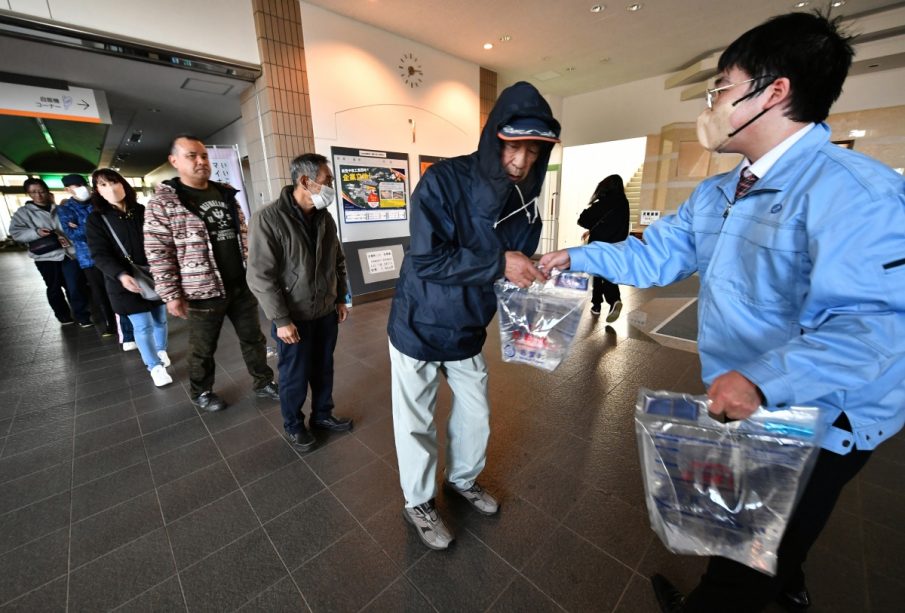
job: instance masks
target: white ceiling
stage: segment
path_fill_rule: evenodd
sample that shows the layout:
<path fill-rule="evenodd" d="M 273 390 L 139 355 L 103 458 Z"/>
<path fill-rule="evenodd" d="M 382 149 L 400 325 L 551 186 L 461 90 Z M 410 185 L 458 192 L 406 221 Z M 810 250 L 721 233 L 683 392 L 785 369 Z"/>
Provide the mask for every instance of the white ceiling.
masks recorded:
<path fill-rule="evenodd" d="M 794 10 L 795 0 L 643 0 L 641 9 L 632 13 L 626 10 L 629 0 L 591 1 L 587 0 L 429 0 L 305 0 L 314 5 L 429 46 L 496 71 L 503 85 L 518 80 L 530 80 L 546 94 L 567 96 L 673 72 L 714 51 L 722 49 L 743 32 L 772 16 Z M 833 14 L 859 15 L 890 7 L 903 6 L 905 2 L 889 0 L 849 0 Z M 829 0 L 812 0 L 804 10 L 827 7 Z M 535 76 L 552 70 L 561 76 L 545 81 Z M 594 14 L 589 9 L 599 3 L 606 9 Z M 495 44 L 489 52 L 481 47 L 486 41 Z M 499 40 L 505 34 L 512 38 L 507 43 Z M 887 26 L 905 26 L 903 22 Z"/>

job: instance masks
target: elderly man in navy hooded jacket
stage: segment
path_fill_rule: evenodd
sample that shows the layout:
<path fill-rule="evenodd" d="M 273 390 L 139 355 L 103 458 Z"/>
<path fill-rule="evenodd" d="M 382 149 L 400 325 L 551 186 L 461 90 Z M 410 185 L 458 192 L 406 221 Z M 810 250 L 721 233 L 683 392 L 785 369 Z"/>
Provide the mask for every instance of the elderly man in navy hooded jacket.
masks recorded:
<path fill-rule="evenodd" d="M 522 81 L 503 91 L 488 118 L 476 152 L 436 163 L 423 176 L 412 197 L 411 244 L 403 263 L 388 324 L 391 362 L 394 430 L 401 484 L 405 498 L 404 516 L 428 548 L 445 550 L 454 538 L 434 507 L 438 450 L 434 417 L 440 373 L 446 377 L 454 396 L 448 426 L 448 443 L 445 485 L 450 492 L 463 496 L 480 514 L 494 515 L 499 503 L 475 481 L 484 467 L 489 432 L 488 371 L 481 352 L 496 305 L 492 284 L 502 276 L 523 287 L 545 277 L 528 257 L 536 251 L 541 231 L 537 202 L 552 147 L 559 141 L 560 128 L 545 100 L 533 86 Z"/>

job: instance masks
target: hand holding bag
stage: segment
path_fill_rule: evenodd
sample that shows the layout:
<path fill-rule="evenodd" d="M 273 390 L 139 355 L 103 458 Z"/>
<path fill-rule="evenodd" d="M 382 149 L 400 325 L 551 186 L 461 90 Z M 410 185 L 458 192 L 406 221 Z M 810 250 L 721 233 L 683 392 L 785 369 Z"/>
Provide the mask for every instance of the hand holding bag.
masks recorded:
<path fill-rule="evenodd" d="M 35 255 L 41 255 L 64 248 L 59 237 L 55 232 L 52 232 L 46 236 L 41 237 L 28 243 L 28 251 Z"/>
<path fill-rule="evenodd" d="M 111 234 L 129 265 L 129 273 L 132 277 L 140 289 L 140 294 L 145 300 L 152 301 L 157 301 L 161 300 L 160 296 L 155 292 L 153 279 L 146 268 L 135 264 L 116 234 L 106 216 L 101 215 Z"/>

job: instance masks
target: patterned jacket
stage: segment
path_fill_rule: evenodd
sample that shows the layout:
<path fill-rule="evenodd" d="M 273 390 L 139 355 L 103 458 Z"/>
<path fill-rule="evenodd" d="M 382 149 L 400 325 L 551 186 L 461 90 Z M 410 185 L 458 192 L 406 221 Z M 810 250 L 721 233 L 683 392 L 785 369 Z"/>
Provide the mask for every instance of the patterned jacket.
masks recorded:
<path fill-rule="evenodd" d="M 215 261 L 213 248 L 204 222 L 186 203 L 190 200 L 179 192 L 183 189 L 177 177 L 158 185 L 154 196 L 146 206 L 144 228 L 144 247 L 157 292 L 164 302 L 182 298 L 189 300 L 201 300 L 225 296 L 225 287 Z M 211 181 L 210 184 L 221 191 L 224 201 L 231 207 L 233 222 L 238 230 L 242 251 L 243 261 L 247 260 L 248 249 L 246 224 L 243 213 L 235 198 L 236 190 L 226 185 Z"/>

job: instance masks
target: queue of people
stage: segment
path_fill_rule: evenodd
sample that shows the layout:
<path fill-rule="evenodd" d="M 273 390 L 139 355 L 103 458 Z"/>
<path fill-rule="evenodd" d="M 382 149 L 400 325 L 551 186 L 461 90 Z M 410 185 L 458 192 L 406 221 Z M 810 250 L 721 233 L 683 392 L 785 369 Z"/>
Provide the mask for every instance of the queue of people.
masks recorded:
<path fill-rule="evenodd" d="M 605 298 L 608 323 L 620 316 L 619 283 L 642 288 L 700 274 L 698 349 L 712 414 L 743 420 L 759 408 L 816 405 L 831 428 L 783 539 L 775 578 L 723 558 L 712 558 L 699 586 L 686 597 L 660 574 L 651 582 L 663 612 L 760 611 L 775 599 L 803 609 L 811 603 L 802 565 L 830 515 L 842 489 L 864 466 L 874 449 L 905 426 L 905 295 L 901 290 L 905 265 L 905 183 L 900 175 L 863 155 L 833 146 L 825 120 L 841 90 L 853 57 L 851 42 L 824 16 L 795 13 L 774 18 L 740 36 L 720 57 L 717 78 L 697 125 L 701 145 L 712 151 L 739 153 L 744 159 L 733 171 L 705 180 L 675 214 L 648 226 L 642 242 L 627 237 L 628 208 L 620 176 L 603 179 L 579 223 L 589 231 L 589 245 L 549 253 L 532 261 L 542 231 L 537 202 L 552 147 L 559 142 L 560 126 L 538 89 L 522 81 L 504 90 L 490 113 L 475 153 L 435 163 L 422 177 L 412 197 L 411 243 L 404 259 L 387 326 L 392 377 L 392 412 L 404 517 L 426 547 L 446 550 L 456 538 L 436 509 L 438 449 L 435 415 L 441 375 L 453 390 L 443 485 L 483 515 L 496 515 L 502 502 L 480 485 L 490 433 L 489 373 L 482 351 L 496 306 L 491 284 L 501 276 L 522 287 L 546 280 L 555 268 L 596 274 L 592 313 L 599 316 Z M 26 244 L 47 286 L 48 300 L 60 322 L 90 325 L 83 270 L 97 289 L 101 273 L 111 313 L 128 317 L 142 358 L 156 385 L 168 384 L 167 314 L 188 320 L 190 394 L 197 408 L 214 412 L 227 407 L 214 390 L 214 356 L 225 317 L 233 323 L 256 396 L 280 401 L 286 440 L 303 453 L 316 445 L 310 430 L 351 431 L 352 420 L 333 414 L 334 353 L 340 324 L 348 318 L 346 264 L 332 216 L 325 209 L 334 199 L 332 171 L 326 158 L 309 152 L 291 161 L 291 180 L 276 201 L 253 214 L 249 228 L 231 187 L 210 180 L 211 168 L 204 145 L 196 136 L 178 135 L 168 157 L 179 176 L 160 185 L 146 208 L 136 202 L 134 189 L 113 169 L 97 170 L 88 184 L 70 176 L 71 199 L 57 210 L 44 182 L 29 178 L 25 187 L 31 199 L 14 217 L 13 237 Z M 266 362 L 265 339 L 258 321 L 261 306 L 278 347 L 279 386 Z M 158 298 L 143 297 L 137 271 L 148 271 Z M 311 386 L 312 408 L 307 424 L 301 410 Z M 105 311 L 105 331 L 114 324 Z"/>

